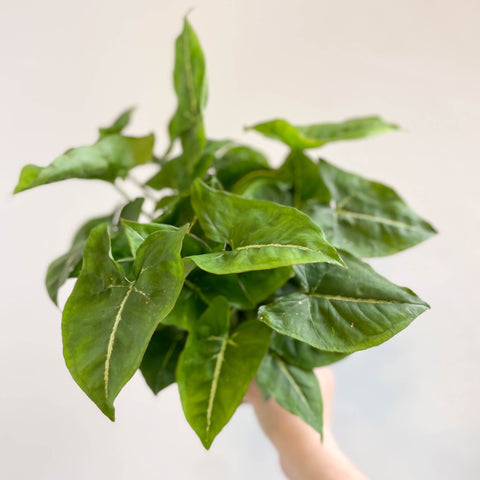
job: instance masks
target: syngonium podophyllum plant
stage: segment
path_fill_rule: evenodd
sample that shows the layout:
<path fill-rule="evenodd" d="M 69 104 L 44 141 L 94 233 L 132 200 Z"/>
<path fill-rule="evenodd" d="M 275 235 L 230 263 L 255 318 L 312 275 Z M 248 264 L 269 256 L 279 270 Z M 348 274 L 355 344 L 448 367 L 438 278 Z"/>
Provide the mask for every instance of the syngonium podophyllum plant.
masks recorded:
<path fill-rule="evenodd" d="M 170 149 L 162 157 L 154 156 L 154 135 L 135 138 L 122 134 L 133 111 L 125 111 L 109 128 L 102 128 L 94 145 L 70 149 L 47 166 L 25 165 L 15 192 L 71 178 L 98 179 L 118 186 L 118 181 L 132 179 L 129 171 L 150 161 L 159 171 L 144 184 L 136 182 L 143 194 L 111 213 L 91 219 L 79 228 L 68 251 L 50 264 L 45 282 L 51 299 L 57 304 L 57 292 L 69 277 L 78 278 L 63 310 L 62 331 L 65 362 L 76 382 L 110 420 L 114 420 L 114 399 L 139 368 L 154 394 L 176 381 L 186 418 L 207 448 L 233 415 L 253 378 L 263 393 L 322 433 L 322 400 L 313 368 L 333 363 L 354 352 L 383 343 L 408 325 L 429 306 L 409 289 L 395 285 L 364 263 L 360 258 L 390 255 L 413 246 L 434 234 L 434 228 L 412 211 L 393 189 L 341 169 L 306 152 L 330 142 L 356 139 L 397 129 L 378 117 L 357 118 L 338 123 L 296 126 L 283 119 L 271 120 L 248 128 L 287 145 L 290 151 L 280 168 L 273 168 L 261 152 L 229 140 L 213 140 L 205 134 L 203 115 L 207 100 L 207 79 L 204 57 L 197 37 L 187 20 L 175 44 L 174 86 L 179 104 L 169 124 Z M 174 145 L 181 145 L 181 153 L 173 157 Z M 145 207 L 153 197 L 156 201 L 153 210 Z"/>

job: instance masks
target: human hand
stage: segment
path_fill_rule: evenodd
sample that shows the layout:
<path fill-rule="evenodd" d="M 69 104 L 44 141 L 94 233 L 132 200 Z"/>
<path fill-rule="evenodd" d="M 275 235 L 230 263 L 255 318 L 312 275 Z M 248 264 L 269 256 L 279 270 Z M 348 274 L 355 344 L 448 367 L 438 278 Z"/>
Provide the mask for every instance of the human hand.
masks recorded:
<path fill-rule="evenodd" d="M 331 429 L 331 415 L 334 384 L 334 376 L 330 367 L 322 367 L 314 370 L 320 385 L 323 401 L 323 442 L 321 442 L 319 434 L 301 419 L 282 408 L 272 397 L 268 401 L 264 400 L 254 380 L 245 397 L 245 401 L 253 406 L 258 420 L 263 430 L 278 451 L 280 464 L 286 476 L 291 480 L 363 480 L 367 479 L 352 463 L 339 448 L 333 436 Z"/>

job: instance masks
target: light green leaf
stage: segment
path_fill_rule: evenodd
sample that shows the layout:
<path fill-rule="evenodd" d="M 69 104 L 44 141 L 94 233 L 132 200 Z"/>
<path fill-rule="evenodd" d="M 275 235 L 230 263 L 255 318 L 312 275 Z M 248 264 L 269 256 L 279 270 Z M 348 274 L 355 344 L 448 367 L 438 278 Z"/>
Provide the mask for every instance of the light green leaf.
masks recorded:
<path fill-rule="evenodd" d="M 145 353 L 141 364 L 140 369 L 148 385 L 155 394 L 176 381 L 175 373 L 179 357 L 185 345 L 187 333 L 173 326 L 167 326 L 158 329 L 153 335 Z"/>
<path fill-rule="evenodd" d="M 131 116 L 134 110 L 135 110 L 133 106 L 120 114 L 116 119 L 110 127 L 104 127 L 99 129 L 100 137 L 106 136 L 108 135 L 121 133 L 126 126 L 130 123 Z"/>
<path fill-rule="evenodd" d="M 323 351 L 313 347 L 312 346 L 288 336 L 282 335 L 275 333 L 272 337 L 270 345 L 270 349 L 287 363 L 294 366 L 307 370 L 311 370 L 314 368 L 329 365 L 345 358 L 348 354 L 343 353 Z"/>
<path fill-rule="evenodd" d="M 223 297 L 217 297 L 189 334 L 185 348 L 180 358 L 177 371 L 177 380 L 184 413 L 188 421 L 208 450 L 215 437 L 229 420 L 242 400 L 266 350 L 269 342 L 270 330 L 262 327 L 261 323 L 255 320 L 244 322 L 230 332 L 230 313 L 228 303 Z"/>
<path fill-rule="evenodd" d="M 371 181 L 357 175 L 342 170 L 321 159 L 319 166 L 320 173 L 331 191 L 335 202 L 332 209 L 313 201 L 309 202 L 304 210 L 324 231 L 328 238 L 335 246 L 347 250 L 360 257 L 368 257 L 390 255 L 415 245 L 430 237 L 436 233 L 434 228 L 414 212 L 394 190 L 380 183 Z"/>
<path fill-rule="evenodd" d="M 256 380 L 259 387 L 264 395 L 273 397 L 284 409 L 300 417 L 322 435 L 323 417 L 322 399 L 318 381 L 313 372 L 305 370 L 289 364 L 273 353 L 267 353 L 264 358 L 257 373 Z"/>
<path fill-rule="evenodd" d="M 117 134 L 112 134 L 102 138 L 94 145 L 70 149 L 46 167 L 39 167 L 35 165 L 27 165 L 22 169 L 19 181 L 14 192 L 16 193 L 42 185 L 67 179 L 77 178 L 82 179 L 99 179 L 112 182 L 118 177 L 124 178 L 130 169 L 136 166 L 150 161 L 153 155 L 154 135 L 139 138 L 127 137 Z"/>
<path fill-rule="evenodd" d="M 134 280 L 130 281 L 110 255 L 110 243 L 107 226 L 103 223 L 92 231 L 85 246 L 82 271 L 63 312 L 62 331 L 65 361 L 74 379 L 85 392 L 110 419 L 114 419 L 113 400 L 138 368 L 151 337 L 160 322 L 172 309 L 182 288 L 184 271 L 180 253 L 185 228 L 173 232 L 161 231 L 151 234 L 138 249 L 133 269 Z"/>
<path fill-rule="evenodd" d="M 172 141 L 194 127 L 201 122 L 201 117 L 207 102 L 208 92 L 207 76 L 204 55 L 199 41 L 197 36 L 186 17 L 185 16 L 183 30 L 176 40 L 175 49 L 174 83 L 175 91 L 177 95 L 178 104 L 177 109 L 169 127 L 170 135 Z"/>
<path fill-rule="evenodd" d="M 405 328 L 420 314 L 430 307 L 409 289 L 395 285 L 374 271 L 370 266 L 349 254 L 341 252 L 347 268 L 319 263 L 294 267 L 301 284 L 301 293 L 293 293 L 278 298 L 272 303 L 259 308 L 258 318 L 278 332 L 309 344 L 321 350 L 345 353 L 349 353 L 381 344 Z"/>
<path fill-rule="evenodd" d="M 338 123 L 318 124 L 303 126 L 293 126 L 288 121 L 281 119 L 277 119 L 258 124 L 251 127 L 247 127 L 247 130 L 254 130 L 266 136 L 280 141 L 286 144 L 293 150 L 301 150 L 319 147 L 329 142 L 357 139 L 382 133 L 398 129 L 397 126 L 386 122 L 378 117 L 364 117 L 351 119 Z"/>
<path fill-rule="evenodd" d="M 202 228 L 208 238 L 219 243 L 228 244 L 231 250 L 198 255 L 189 257 L 202 269 L 217 274 L 237 273 L 254 270 L 263 270 L 303 263 L 318 262 L 328 262 L 341 264 L 341 260 L 334 248 L 326 241 L 322 232 L 307 216 L 293 208 L 282 206 L 269 202 L 246 199 L 232 194 L 212 189 L 201 182 L 196 180 L 192 189 L 192 205 Z"/>

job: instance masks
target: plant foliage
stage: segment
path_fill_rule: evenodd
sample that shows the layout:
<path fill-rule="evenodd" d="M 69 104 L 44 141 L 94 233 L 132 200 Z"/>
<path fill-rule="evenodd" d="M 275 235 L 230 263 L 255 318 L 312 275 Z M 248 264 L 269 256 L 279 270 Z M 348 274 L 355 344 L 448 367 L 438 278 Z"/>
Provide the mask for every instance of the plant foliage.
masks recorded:
<path fill-rule="evenodd" d="M 116 211 L 87 221 L 79 228 L 69 250 L 49 265 L 46 280 L 47 292 L 56 304 L 58 291 L 68 278 L 78 278 L 63 311 L 62 330 L 65 362 L 76 382 L 109 419 L 114 419 L 114 399 L 139 368 L 154 394 L 177 381 L 185 416 L 207 449 L 234 413 L 255 376 L 262 392 L 322 433 L 322 400 L 312 368 L 333 363 L 356 351 L 379 345 L 406 327 L 429 306 L 409 289 L 392 284 L 360 258 L 390 255 L 415 245 L 436 233 L 431 225 L 417 215 L 392 188 L 339 168 L 307 152 L 330 142 L 357 139 L 395 130 L 396 126 L 377 117 L 357 118 L 338 123 L 296 126 L 281 118 L 247 128 L 285 144 L 289 151 L 281 167 L 273 169 L 263 153 L 230 140 L 216 141 L 206 136 L 203 117 L 208 95 L 206 67 L 201 45 L 187 18 L 176 42 L 174 80 L 178 106 L 169 124 L 169 148 L 161 158 L 154 155 L 154 135 L 133 138 L 122 134 L 130 121 L 132 108 L 121 114 L 111 126 L 100 128 L 99 139 L 93 145 L 70 149 L 47 166 L 25 165 L 14 192 L 72 178 L 101 180 L 115 184 L 120 179 L 129 179 L 131 169 L 148 162 L 158 171 L 140 187 L 143 194 Z M 145 212 L 144 199 L 155 199 L 153 211 Z"/>

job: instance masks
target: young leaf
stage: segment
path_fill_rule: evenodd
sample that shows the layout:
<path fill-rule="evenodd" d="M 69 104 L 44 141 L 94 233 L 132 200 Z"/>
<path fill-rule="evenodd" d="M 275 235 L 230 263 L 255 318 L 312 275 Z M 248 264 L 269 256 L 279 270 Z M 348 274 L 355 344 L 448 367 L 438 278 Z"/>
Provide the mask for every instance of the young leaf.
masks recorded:
<path fill-rule="evenodd" d="M 123 136 L 119 134 L 112 134 L 102 138 L 94 145 L 70 149 L 46 167 L 40 167 L 32 164 L 24 166 L 21 172 L 19 181 L 14 191 L 16 193 L 42 185 L 67 179 L 77 178 L 82 179 L 99 179 L 112 182 L 118 177 L 124 178 L 130 169 L 138 165 L 148 162 L 152 159 L 154 139 L 153 134 L 145 137 L 136 138 Z"/>
<path fill-rule="evenodd" d="M 178 105 L 169 127 L 170 137 L 172 141 L 194 127 L 200 122 L 202 114 L 207 102 L 208 92 L 207 78 L 204 55 L 198 37 L 185 16 L 183 30 L 176 40 L 175 49 L 174 83 L 175 91 L 177 95 Z"/>
<path fill-rule="evenodd" d="M 267 353 L 264 358 L 257 373 L 256 380 L 259 387 L 266 395 L 272 397 L 286 410 L 300 417 L 322 435 L 323 417 L 322 399 L 318 381 L 315 375 L 312 371 L 307 371 L 287 363 L 275 354 Z"/>
<path fill-rule="evenodd" d="M 114 420 L 113 401 L 121 389 L 137 370 L 152 335 L 159 323 L 173 308 L 183 284 L 183 265 L 179 254 L 186 228 L 171 232 L 161 231 L 151 234 L 138 249 L 133 270 L 135 277 L 132 282 L 127 279 L 118 265 L 110 256 L 110 243 L 107 226 L 103 224 L 92 230 L 85 247 L 82 271 L 63 312 L 62 331 L 65 361 L 74 379 L 85 392 L 110 419 Z"/>
<path fill-rule="evenodd" d="M 307 370 L 311 370 L 314 368 L 329 365 L 345 358 L 349 354 L 325 351 L 312 347 L 312 346 L 288 336 L 282 335 L 275 333 L 272 337 L 269 349 L 283 359 L 288 364 Z"/>
<path fill-rule="evenodd" d="M 205 234 L 214 241 L 228 244 L 232 250 L 188 257 L 202 269 L 217 274 L 224 274 L 269 269 L 303 263 L 318 262 L 327 262 L 342 264 L 340 258 L 334 248 L 326 241 L 322 232 L 307 216 L 293 208 L 281 206 L 270 202 L 251 200 L 213 189 L 197 180 L 192 187 L 192 205 Z"/>
<path fill-rule="evenodd" d="M 321 263 L 294 267 L 301 284 L 302 291 L 277 298 L 273 303 L 259 307 L 258 318 L 280 333 L 295 338 L 321 350 L 344 353 L 349 353 L 378 345 L 405 328 L 420 314 L 430 307 L 407 288 L 397 286 L 378 274 L 367 264 L 349 254 L 341 252 L 347 268 Z"/>
<path fill-rule="evenodd" d="M 330 142 L 362 138 L 394 130 L 398 128 L 397 126 L 386 122 L 378 117 L 364 117 L 351 119 L 338 123 L 319 124 L 304 126 L 293 126 L 288 121 L 281 119 L 277 119 L 258 124 L 251 127 L 247 127 L 247 130 L 254 130 L 266 136 L 280 141 L 286 144 L 293 150 L 301 150 L 319 147 Z"/>
<path fill-rule="evenodd" d="M 166 326 L 156 330 L 151 339 L 143 358 L 140 369 L 148 385 L 155 394 L 176 381 L 175 373 L 179 357 L 185 345 L 187 333 L 173 326 Z"/>
<path fill-rule="evenodd" d="M 131 116 L 135 108 L 131 107 L 120 114 L 116 119 L 110 127 L 104 127 L 99 129 L 100 137 L 106 136 L 108 135 L 121 133 L 125 127 L 129 124 Z"/>
<path fill-rule="evenodd" d="M 357 175 L 342 170 L 321 159 L 319 169 L 322 177 L 330 189 L 335 203 L 333 212 L 324 206 L 310 201 L 304 210 L 322 228 L 329 239 L 335 246 L 347 250 L 360 257 L 368 257 L 390 255 L 415 245 L 430 237 L 436 233 L 434 228 L 414 212 L 410 208 L 394 190 L 380 183 L 371 181 Z"/>
<path fill-rule="evenodd" d="M 270 330 L 255 320 L 244 322 L 230 332 L 230 313 L 228 303 L 223 297 L 217 297 L 191 331 L 184 350 L 180 358 L 177 371 L 177 379 L 183 408 L 186 418 L 204 445 L 208 449 L 215 437 L 229 420 L 242 400 L 266 350 L 269 342 Z"/>

